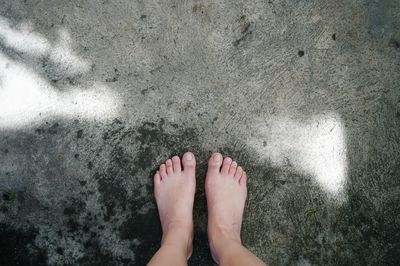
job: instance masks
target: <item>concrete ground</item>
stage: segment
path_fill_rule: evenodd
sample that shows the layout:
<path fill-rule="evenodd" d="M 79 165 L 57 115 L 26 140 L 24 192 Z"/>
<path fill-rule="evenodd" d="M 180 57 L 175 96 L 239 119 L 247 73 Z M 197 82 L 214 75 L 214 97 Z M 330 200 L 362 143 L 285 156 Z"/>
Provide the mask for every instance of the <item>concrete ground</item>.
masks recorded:
<path fill-rule="evenodd" d="M 197 156 L 197 190 L 195 211 L 195 249 L 189 265 L 213 265 L 207 245 L 206 230 L 207 213 L 203 186 L 207 158 L 214 149 L 231 156 L 244 166 L 249 176 L 249 193 L 242 234 L 244 244 L 269 265 L 398 265 L 400 257 L 400 2 L 396 0 L 369 1 L 361 0 L 176 1 L 1 0 L 0 8 L 0 265 L 145 265 L 159 245 L 161 235 L 151 178 L 160 163 L 170 156 L 192 150 Z"/>

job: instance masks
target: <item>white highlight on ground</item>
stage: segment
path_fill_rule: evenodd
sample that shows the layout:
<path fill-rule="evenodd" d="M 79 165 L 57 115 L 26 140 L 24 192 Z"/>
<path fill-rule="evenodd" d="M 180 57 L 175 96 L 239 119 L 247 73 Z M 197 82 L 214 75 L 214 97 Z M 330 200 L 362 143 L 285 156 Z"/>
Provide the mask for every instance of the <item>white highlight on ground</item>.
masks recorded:
<path fill-rule="evenodd" d="M 94 84 L 89 87 L 71 86 L 55 87 L 45 78 L 28 65 L 11 59 L 7 55 L 0 51 L 0 128 L 14 128 L 26 127 L 51 117 L 92 119 L 105 120 L 116 116 L 119 104 L 119 97 L 102 83 Z M 47 56 L 58 69 L 57 70 L 67 75 L 82 74 L 89 70 L 89 62 L 82 59 L 71 50 L 71 40 L 68 33 L 64 30 L 59 30 L 60 40 L 52 46 L 46 38 L 34 32 L 31 25 L 25 23 L 12 28 L 9 21 L 0 17 L 0 41 L 8 48 L 16 52 L 21 52 L 33 57 Z"/>
<path fill-rule="evenodd" d="M 75 54 L 71 48 L 72 41 L 68 32 L 63 29 L 58 29 L 58 41 L 52 44 L 43 36 L 35 32 L 32 24 L 24 22 L 13 27 L 11 22 L 4 18 L 0 17 L 0 39 L 5 46 L 10 48 L 17 52 L 25 53 L 31 56 L 39 57 L 40 56 L 48 56 L 49 60 L 63 68 L 62 70 L 67 74 L 77 74 L 82 72 L 86 72 L 90 69 L 90 65 L 88 61 L 81 58 L 76 54 Z"/>
<path fill-rule="evenodd" d="M 38 33 L 34 32 L 32 24 L 26 23 L 22 23 L 13 27 L 10 21 L 0 16 L 0 37 L 4 45 L 13 49 L 19 52 L 23 52 L 32 55 L 42 55 L 46 53 L 50 49 L 50 45 L 49 41 Z"/>
<path fill-rule="evenodd" d="M 249 144 L 254 147 L 259 151 L 262 158 L 269 160 L 273 166 L 290 166 L 300 173 L 313 176 L 322 189 L 331 196 L 337 199 L 343 198 L 343 191 L 346 179 L 346 173 L 347 165 L 345 136 L 344 127 L 339 116 L 335 114 L 326 114 L 312 117 L 303 122 L 299 122 L 285 117 L 274 117 L 257 123 L 256 128 L 255 137 L 249 140 Z"/>

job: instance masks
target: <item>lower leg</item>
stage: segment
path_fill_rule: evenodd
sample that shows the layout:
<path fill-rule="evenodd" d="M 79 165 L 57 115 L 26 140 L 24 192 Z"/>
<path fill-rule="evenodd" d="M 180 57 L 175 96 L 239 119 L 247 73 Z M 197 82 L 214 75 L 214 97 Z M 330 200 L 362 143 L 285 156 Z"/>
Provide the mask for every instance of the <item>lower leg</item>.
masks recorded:
<path fill-rule="evenodd" d="M 160 248 L 148 264 L 152 266 L 157 265 L 187 265 L 187 260 L 191 254 L 192 250 L 193 228 L 192 212 L 195 190 L 195 159 L 193 153 L 186 153 L 181 160 L 176 156 L 162 164 L 154 177 L 154 191 L 163 232 L 163 235 Z"/>
<path fill-rule="evenodd" d="M 171 228 L 163 233 L 163 237 L 161 243 L 161 247 L 156 253 L 151 260 L 148 265 L 150 266 L 157 265 L 176 265 L 178 266 L 183 265 L 187 265 L 188 253 L 190 256 L 191 250 L 192 236 L 187 234 L 191 229 L 175 228 Z"/>
<path fill-rule="evenodd" d="M 262 261 L 242 245 L 240 239 L 236 239 L 232 238 L 232 234 L 221 233 L 219 234 L 215 233 L 210 241 L 210 245 L 214 259 L 218 263 L 223 266 L 226 265 L 232 266 L 255 265 L 265 265 Z"/>
<path fill-rule="evenodd" d="M 209 161 L 205 187 L 206 191 L 208 211 L 208 235 L 212 255 L 215 261 L 221 265 L 266 265 L 242 245 L 240 235 L 243 214 L 247 193 L 247 175 L 240 166 L 230 158 L 223 159 L 222 155 L 218 153 L 214 153 Z"/>

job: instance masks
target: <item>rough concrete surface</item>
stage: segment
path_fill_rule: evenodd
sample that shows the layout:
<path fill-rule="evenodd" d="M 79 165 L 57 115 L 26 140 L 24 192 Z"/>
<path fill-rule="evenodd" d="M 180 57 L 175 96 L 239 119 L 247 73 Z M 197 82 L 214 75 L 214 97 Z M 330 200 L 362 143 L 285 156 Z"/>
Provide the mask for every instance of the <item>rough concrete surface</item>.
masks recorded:
<path fill-rule="evenodd" d="M 0 265 L 145 265 L 159 246 L 161 231 L 152 191 L 152 176 L 159 165 L 170 156 L 190 150 L 197 155 L 197 189 L 195 211 L 195 249 L 189 265 L 213 265 L 207 245 L 206 230 L 207 213 L 203 186 L 207 158 L 214 149 L 232 157 L 245 167 L 249 177 L 249 193 L 242 234 L 244 244 L 269 265 L 399 265 L 400 256 L 400 2 L 396 0 L 309 0 L 200 1 L 58 0 L 1 0 L 0 9 Z"/>

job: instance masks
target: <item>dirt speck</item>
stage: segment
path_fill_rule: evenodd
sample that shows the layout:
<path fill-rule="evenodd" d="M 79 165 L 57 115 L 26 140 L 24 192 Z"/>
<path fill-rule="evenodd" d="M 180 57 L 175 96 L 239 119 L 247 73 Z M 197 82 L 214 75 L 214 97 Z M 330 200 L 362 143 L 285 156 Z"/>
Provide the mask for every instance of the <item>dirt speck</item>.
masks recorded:
<path fill-rule="evenodd" d="M 390 38 L 389 45 L 389 46 L 396 49 L 400 49 L 400 42 L 392 38 L 391 40 Z"/>
<path fill-rule="evenodd" d="M 79 139 L 82 138 L 83 134 L 83 129 L 81 129 L 77 131 L 77 136 L 75 136 Z"/>
<path fill-rule="evenodd" d="M 56 250 L 57 253 L 61 255 L 65 254 L 64 253 L 64 250 L 60 247 L 59 246 Z"/>
<path fill-rule="evenodd" d="M 194 13 L 201 12 L 199 13 L 204 13 L 204 5 L 202 4 L 194 4 L 192 7 L 192 12 Z"/>
<path fill-rule="evenodd" d="M 119 69 L 115 68 L 114 69 L 113 73 L 114 72 L 112 77 L 106 79 L 105 81 L 108 82 L 114 82 L 118 81 L 120 75 L 118 70 Z"/>

